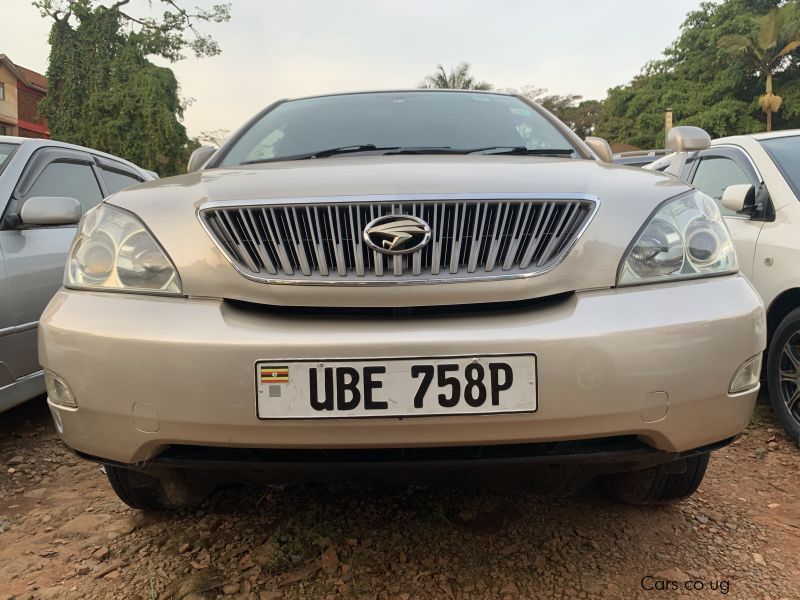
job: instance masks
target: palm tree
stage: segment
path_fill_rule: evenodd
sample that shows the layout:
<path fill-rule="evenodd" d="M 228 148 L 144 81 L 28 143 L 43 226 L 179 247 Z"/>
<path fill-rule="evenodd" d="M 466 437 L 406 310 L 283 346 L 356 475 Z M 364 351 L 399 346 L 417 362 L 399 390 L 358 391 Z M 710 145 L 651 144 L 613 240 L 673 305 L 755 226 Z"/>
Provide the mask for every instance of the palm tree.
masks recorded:
<path fill-rule="evenodd" d="M 488 90 L 492 89 L 492 85 L 486 82 L 476 80 L 474 76 L 470 73 L 470 64 L 466 62 L 462 62 L 452 69 L 449 75 L 441 64 L 439 64 L 434 74 L 426 76 L 420 87 L 427 88 L 459 89 L 478 90 Z"/>
<path fill-rule="evenodd" d="M 778 111 L 782 103 L 781 97 L 773 94 L 772 76 L 786 65 L 788 55 L 800 46 L 800 13 L 795 3 L 772 9 L 762 16 L 753 17 L 755 35 L 750 37 L 738 34 L 722 35 L 717 44 L 718 48 L 734 56 L 745 56 L 751 67 L 758 75 L 766 77 L 766 93 L 759 97 L 759 103 L 767 118 L 767 132 L 772 130 L 772 114 Z"/>

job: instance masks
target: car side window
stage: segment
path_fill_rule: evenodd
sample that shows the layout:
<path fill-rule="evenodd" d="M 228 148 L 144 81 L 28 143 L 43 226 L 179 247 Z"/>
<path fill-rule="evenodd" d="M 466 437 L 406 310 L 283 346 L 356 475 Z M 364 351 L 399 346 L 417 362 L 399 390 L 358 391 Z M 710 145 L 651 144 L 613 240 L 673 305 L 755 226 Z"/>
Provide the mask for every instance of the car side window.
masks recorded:
<path fill-rule="evenodd" d="M 25 196 L 25 199 L 38 196 L 58 196 L 71 197 L 79 200 L 83 213 L 101 202 L 103 198 L 101 190 L 92 167 L 86 164 L 56 161 L 48 164 L 37 178 Z"/>
<path fill-rule="evenodd" d="M 713 156 L 702 159 L 696 170 L 692 184 L 697 188 L 711 197 L 717 204 L 723 216 L 732 216 L 737 214 L 724 207 L 721 202 L 722 195 L 727 186 L 738 184 L 749 184 L 753 183 L 745 171 L 733 160 L 726 157 Z"/>
<path fill-rule="evenodd" d="M 102 167 L 102 176 L 105 181 L 110 194 L 113 194 L 123 189 L 142 182 L 142 180 L 129 173 L 124 173 L 121 171 L 109 169 Z"/>

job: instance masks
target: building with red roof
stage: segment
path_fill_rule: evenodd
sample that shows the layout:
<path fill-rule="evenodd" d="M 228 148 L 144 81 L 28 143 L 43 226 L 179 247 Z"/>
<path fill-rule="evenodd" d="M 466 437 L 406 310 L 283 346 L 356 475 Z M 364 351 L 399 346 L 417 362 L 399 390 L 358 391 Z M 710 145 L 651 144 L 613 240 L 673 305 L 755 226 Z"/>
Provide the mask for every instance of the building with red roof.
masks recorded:
<path fill-rule="evenodd" d="M 8 135 L 37 138 L 49 138 L 50 134 L 46 119 L 41 113 L 40 104 L 47 94 L 48 80 L 44 75 L 13 63 L 5 54 L 0 53 L 0 135 Z"/>

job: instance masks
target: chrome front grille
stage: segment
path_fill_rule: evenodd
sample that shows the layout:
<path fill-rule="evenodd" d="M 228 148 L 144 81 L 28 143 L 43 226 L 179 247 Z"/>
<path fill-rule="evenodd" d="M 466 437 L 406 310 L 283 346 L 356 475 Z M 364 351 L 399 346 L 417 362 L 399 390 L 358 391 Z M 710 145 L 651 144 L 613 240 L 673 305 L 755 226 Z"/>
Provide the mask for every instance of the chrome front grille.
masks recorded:
<path fill-rule="evenodd" d="M 235 267 L 246 277 L 264 282 L 364 284 L 447 282 L 530 276 L 552 269 L 569 251 L 588 224 L 596 209 L 597 200 L 591 197 L 572 195 L 566 197 L 508 194 L 485 196 L 343 197 L 251 202 L 245 204 L 209 203 L 200 209 L 200 218 L 207 230 Z M 432 229 L 429 243 L 415 252 L 402 255 L 386 255 L 368 247 L 363 237 L 364 228 L 371 221 L 384 215 L 411 215 L 423 219 Z"/>

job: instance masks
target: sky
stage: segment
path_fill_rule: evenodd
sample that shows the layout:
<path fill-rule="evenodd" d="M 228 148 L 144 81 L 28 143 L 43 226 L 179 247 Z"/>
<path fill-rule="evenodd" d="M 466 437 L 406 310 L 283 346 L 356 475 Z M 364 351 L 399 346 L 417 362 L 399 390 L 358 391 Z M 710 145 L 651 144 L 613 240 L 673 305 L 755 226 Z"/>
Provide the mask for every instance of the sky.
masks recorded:
<path fill-rule="evenodd" d="M 235 131 L 252 115 L 274 100 L 326 92 L 416 87 L 440 62 L 447 68 L 467 60 L 475 76 L 500 88 L 539 87 L 558 94 L 575 93 L 587 98 L 603 98 L 608 88 L 627 82 L 676 38 L 686 14 L 700 5 L 698 0 L 399 0 L 232 0 L 232 17 L 229 23 L 202 26 L 203 31 L 214 35 L 223 50 L 217 57 L 198 59 L 191 57 L 171 65 L 181 86 L 181 95 L 192 99 L 184 120 L 190 135 L 221 129 Z M 27 0 L 0 0 L 4 12 L 0 24 L 0 50 L 16 63 L 44 73 L 47 68 L 49 24 Z M 159 0 L 133 0 L 130 12 L 139 15 L 158 9 Z M 182 5 L 208 7 L 219 0 L 183 0 Z"/>

